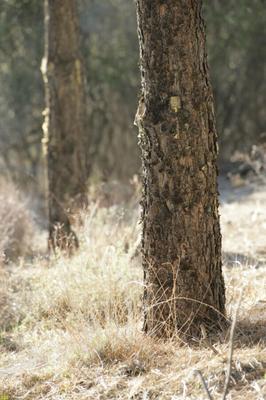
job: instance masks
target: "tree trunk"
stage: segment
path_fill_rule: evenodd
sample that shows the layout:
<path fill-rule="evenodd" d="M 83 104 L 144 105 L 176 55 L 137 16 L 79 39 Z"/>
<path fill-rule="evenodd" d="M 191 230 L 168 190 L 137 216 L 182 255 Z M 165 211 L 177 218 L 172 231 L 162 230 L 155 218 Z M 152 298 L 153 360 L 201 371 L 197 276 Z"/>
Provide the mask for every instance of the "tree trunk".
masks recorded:
<path fill-rule="evenodd" d="M 86 185 L 90 167 L 88 160 L 88 138 L 87 125 L 86 86 L 83 62 L 80 52 L 80 39 L 76 0 L 45 0 L 45 54 L 42 65 L 42 70 L 44 79 L 46 99 L 45 119 L 43 127 L 44 131 L 43 143 L 47 165 L 47 177 L 49 232 L 49 243 L 51 247 L 64 247 L 70 244 L 77 245 L 76 237 L 72 231 L 68 215 L 66 210 L 72 200 L 77 200 L 79 204 L 84 202 L 86 197 Z"/>
<path fill-rule="evenodd" d="M 202 325 L 209 331 L 216 331 L 223 325 L 225 310 L 225 292 L 221 266 L 221 238 L 219 222 L 216 166 L 217 146 L 212 90 L 209 82 L 206 49 L 205 29 L 201 14 L 202 0 L 137 0 L 138 33 L 140 46 L 140 57 L 142 84 L 142 93 L 135 121 L 139 128 L 139 141 L 142 153 L 143 169 L 143 181 L 142 218 L 143 226 L 142 247 L 145 285 L 144 302 L 145 319 L 144 326 L 145 331 L 160 336 L 167 336 L 177 332 L 194 337 L 200 335 Z"/>

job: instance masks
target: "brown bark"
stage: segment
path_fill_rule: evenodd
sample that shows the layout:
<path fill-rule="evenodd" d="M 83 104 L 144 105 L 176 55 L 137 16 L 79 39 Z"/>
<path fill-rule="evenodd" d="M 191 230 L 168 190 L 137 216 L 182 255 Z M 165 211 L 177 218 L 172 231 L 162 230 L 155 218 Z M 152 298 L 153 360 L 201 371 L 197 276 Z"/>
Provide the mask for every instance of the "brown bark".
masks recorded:
<path fill-rule="evenodd" d="M 144 301 L 145 319 L 144 328 L 147 332 L 166 336 L 178 332 L 191 336 L 200 336 L 201 324 L 208 330 L 217 330 L 223 323 L 225 311 L 225 292 L 221 266 L 221 237 L 219 224 L 216 163 L 217 151 L 217 141 L 212 92 L 208 75 L 204 24 L 201 15 L 202 2 L 198 0 L 137 0 L 138 33 L 140 46 L 140 57 L 142 84 L 142 91 L 135 123 L 139 126 L 139 141 L 142 153 L 143 167 L 143 181 L 142 218 L 143 226 L 142 247 L 145 285 Z"/>
<path fill-rule="evenodd" d="M 86 196 L 86 184 L 90 168 L 88 158 L 88 143 L 86 97 L 85 89 L 86 85 L 83 61 L 80 52 L 80 39 L 76 0 L 45 0 L 45 54 L 42 65 L 45 88 L 46 102 L 43 143 L 47 165 L 47 179 L 49 226 L 49 244 L 53 247 L 64 247 L 71 243 L 77 246 L 77 240 L 71 229 L 70 222 L 66 210 L 71 201 L 75 200 L 84 203 Z"/>

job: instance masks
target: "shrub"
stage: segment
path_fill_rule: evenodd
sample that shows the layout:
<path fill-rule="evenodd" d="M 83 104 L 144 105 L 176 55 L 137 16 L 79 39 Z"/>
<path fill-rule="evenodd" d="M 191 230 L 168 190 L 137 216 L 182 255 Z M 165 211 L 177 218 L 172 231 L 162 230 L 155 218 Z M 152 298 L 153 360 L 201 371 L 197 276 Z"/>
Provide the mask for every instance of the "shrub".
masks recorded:
<path fill-rule="evenodd" d="M 34 224 L 31 215 L 27 208 L 27 202 L 22 197 L 18 190 L 10 183 L 4 182 L 6 183 L 0 182 L 0 218 L 1 222 L 0 239 L 0 261 L 3 262 L 13 261 L 22 256 L 30 254 L 32 247 L 32 241 L 34 228 Z"/>

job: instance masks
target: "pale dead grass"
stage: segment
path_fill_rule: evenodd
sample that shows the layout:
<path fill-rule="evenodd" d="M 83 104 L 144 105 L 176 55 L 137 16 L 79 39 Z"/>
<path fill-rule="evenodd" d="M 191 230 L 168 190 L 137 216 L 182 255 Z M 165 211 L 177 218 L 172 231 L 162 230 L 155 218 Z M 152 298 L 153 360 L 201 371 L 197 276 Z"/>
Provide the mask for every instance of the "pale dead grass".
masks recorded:
<path fill-rule="evenodd" d="M 201 371 L 214 399 L 221 399 L 224 383 L 229 343 L 227 331 L 214 345 L 216 352 L 203 343 L 188 346 L 175 339 L 164 342 L 146 336 L 141 332 L 142 322 L 141 302 L 142 290 L 142 272 L 139 259 L 134 256 L 139 236 L 138 211 L 130 204 L 125 211 L 122 204 L 104 208 L 94 204 L 82 218 L 84 225 L 80 228 L 81 244 L 79 252 L 70 260 L 58 255 L 49 260 L 37 257 L 33 262 L 14 267 L 12 271 L 6 272 L 0 287 L 19 317 L 2 328 L 0 343 L 0 392 L 7 394 L 12 399 L 86 400 L 91 399 L 207 399 L 195 370 Z M 229 316 L 233 314 L 240 292 L 244 290 L 236 332 L 232 379 L 228 399 L 263 399 L 266 394 L 266 323 L 265 266 L 254 267 L 246 263 L 229 264 L 224 268 L 227 290 L 227 308 Z M 233 203 L 222 207 L 222 216 L 225 251 L 249 255 L 256 245 L 265 221 L 265 193 L 257 198 L 258 206 L 252 232 L 247 220 L 254 211 L 254 200 L 250 204 L 248 199 L 241 204 Z M 243 234 L 249 241 L 249 246 L 243 246 Z M 230 220 L 235 226 L 236 232 L 231 224 L 226 224 Z M 257 253 L 253 250 L 252 255 L 256 259 Z"/>
<path fill-rule="evenodd" d="M 256 262 L 260 261 L 265 262 L 266 260 L 266 244 L 265 240 L 266 234 L 266 220 L 265 191 L 256 191 L 248 196 L 236 204 L 236 202 L 232 202 L 224 205 L 222 210 L 221 219 L 223 230 L 223 247 L 225 252 L 230 252 L 233 257 L 232 261 L 243 263 L 247 263 L 256 266 Z"/>

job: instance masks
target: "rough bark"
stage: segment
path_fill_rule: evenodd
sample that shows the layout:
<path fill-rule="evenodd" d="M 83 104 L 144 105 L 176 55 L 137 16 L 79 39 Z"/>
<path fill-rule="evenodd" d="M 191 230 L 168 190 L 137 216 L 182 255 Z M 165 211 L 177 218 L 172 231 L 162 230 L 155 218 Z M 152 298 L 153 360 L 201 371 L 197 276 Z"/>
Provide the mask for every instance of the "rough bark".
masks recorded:
<path fill-rule="evenodd" d="M 43 143 L 47 167 L 47 179 L 49 231 L 49 243 L 51 247 L 64 247 L 70 244 L 78 245 L 70 224 L 66 209 L 73 200 L 83 203 L 86 197 L 86 185 L 90 167 L 88 157 L 88 142 L 86 96 L 85 89 L 86 85 L 83 61 L 80 52 L 80 39 L 76 0 L 45 0 L 45 54 L 42 65 L 42 69 L 45 87 L 46 103 L 46 108 L 44 112 L 45 119 L 43 127 L 44 133 Z"/>
<path fill-rule="evenodd" d="M 216 163 L 217 151 L 217 141 L 212 92 L 208 75 L 205 30 L 201 14 L 202 1 L 198 0 L 137 0 L 138 33 L 140 46 L 140 59 L 142 83 L 142 91 L 135 122 L 139 128 L 139 141 L 142 153 L 143 169 L 143 180 L 142 219 L 143 225 L 142 248 L 145 286 L 144 301 L 145 320 L 144 325 L 145 331 L 159 335 L 171 335 L 177 331 L 190 336 L 200 336 L 202 324 L 208 331 L 220 329 L 224 320 L 225 308 L 225 292 L 221 264 L 221 237 L 219 224 Z"/>

